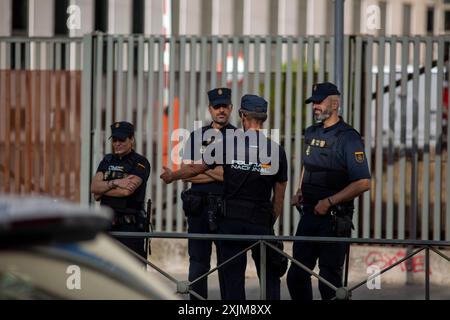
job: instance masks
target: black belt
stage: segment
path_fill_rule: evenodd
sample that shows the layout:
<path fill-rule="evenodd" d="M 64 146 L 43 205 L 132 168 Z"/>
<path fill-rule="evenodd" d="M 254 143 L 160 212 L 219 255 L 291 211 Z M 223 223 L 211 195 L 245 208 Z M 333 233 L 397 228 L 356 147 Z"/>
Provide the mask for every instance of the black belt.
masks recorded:
<path fill-rule="evenodd" d="M 112 223 L 113 226 L 118 225 L 135 225 L 137 221 L 135 215 L 131 214 L 126 214 L 122 215 L 117 215 L 113 218 Z"/>

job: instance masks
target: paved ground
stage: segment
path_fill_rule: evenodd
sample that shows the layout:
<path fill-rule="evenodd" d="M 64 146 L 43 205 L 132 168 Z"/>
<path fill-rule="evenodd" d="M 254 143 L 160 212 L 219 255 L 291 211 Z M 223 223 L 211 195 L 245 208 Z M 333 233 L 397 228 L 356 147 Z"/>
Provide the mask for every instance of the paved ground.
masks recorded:
<path fill-rule="evenodd" d="M 424 300 L 425 296 L 425 286 L 421 284 L 403 285 L 385 284 L 381 283 L 381 289 L 377 289 L 369 290 L 365 284 L 354 291 L 352 297 L 353 300 Z M 246 291 L 248 300 L 259 300 L 259 285 L 258 278 L 250 276 L 246 280 Z M 450 300 L 450 288 L 447 286 L 430 285 L 430 298 L 438 300 Z M 218 284 L 217 273 L 213 273 L 209 278 L 210 295 L 209 299 L 220 300 L 220 293 Z M 281 300 L 290 300 L 289 293 L 286 284 L 286 278 L 283 276 L 281 284 Z M 179 280 L 187 280 L 187 274 L 178 272 L 173 273 L 169 272 L 174 277 Z M 317 280 L 313 279 L 314 299 L 320 299 L 320 294 L 317 288 Z M 170 281 L 166 281 L 175 289 L 176 285 L 171 283 Z M 350 283 L 349 287 L 350 287 L 356 283 Z M 187 299 L 187 295 L 181 296 Z"/>

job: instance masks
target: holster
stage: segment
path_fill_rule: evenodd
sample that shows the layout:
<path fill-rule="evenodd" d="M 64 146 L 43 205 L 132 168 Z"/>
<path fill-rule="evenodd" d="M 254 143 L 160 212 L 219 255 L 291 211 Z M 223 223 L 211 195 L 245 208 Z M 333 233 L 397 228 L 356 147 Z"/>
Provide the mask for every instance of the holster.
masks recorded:
<path fill-rule="evenodd" d="M 183 204 L 183 209 L 186 216 L 196 216 L 201 215 L 203 208 L 204 201 L 204 197 L 205 195 L 199 192 L 196 192 L 191 189 L 188 189 L 181 192 L 181 197 Z"/>
<path fill-rule="evenodd" d="M 336 205 L 330 208 L 330 213 L 332 217 L 332 228 L 333 232 L 336 237 L 350 237 L 352 228 L 354 231 L 354 226 L 352 222 L 353 209 L 340 205 Z"/>
<path fill-rule="evenodd" d="M 223 196 L 221 195 L 208 194 L 206 197 L 206 201 L 208 214 L 208 219 L 209 227 L 212 232 L 214 232 L 217 230 L 219 221 L 224 215 L 225 206 L 225 202 Z"/>

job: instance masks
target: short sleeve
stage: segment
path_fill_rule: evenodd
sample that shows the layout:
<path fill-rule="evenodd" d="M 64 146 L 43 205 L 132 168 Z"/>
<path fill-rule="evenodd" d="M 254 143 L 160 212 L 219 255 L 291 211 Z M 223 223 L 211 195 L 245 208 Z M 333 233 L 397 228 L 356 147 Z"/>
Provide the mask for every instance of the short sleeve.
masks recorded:
<path fill-rule="evenodd" d="M 275 181 L 278 182 L 286 182 L 288 179 L 287 174 L 288 168 L 288 164 L 286 155 L 285 150 L 281 147 L 279 147 L 279 160 L 280 166 L 279 164 L 279 169 L 275 177 Z"/>
<path fill-rule="evenodd" d="M 99 173 L 97 172 L 101 172 L 103 173 L 107 171 L 108 167 L 107 161 L 103 158 L 98 167 L 96 172 Z"/>
<path fill-rule="evenodd" d="M 132 169 L 129 173 L 133 175 L 140 177 L 145 183 L 148 179 L 150 174 L 150 168 L 151 170 L 150 164 L 146 158 L 145 157 L 141 157 L 137 159 L 136 160 Z"/>
<path fill-rule="evenodd" d="M 370 172 L 368 166 L 367 159 L 364 150 L 364 145 L 360 136 L 356 131 L 350 130 L 352 131 L 347 132 L 342 139 L 343 156 L 347 170 L 350 181 L 354 181 L 362 179 L 370 179 Z"/>

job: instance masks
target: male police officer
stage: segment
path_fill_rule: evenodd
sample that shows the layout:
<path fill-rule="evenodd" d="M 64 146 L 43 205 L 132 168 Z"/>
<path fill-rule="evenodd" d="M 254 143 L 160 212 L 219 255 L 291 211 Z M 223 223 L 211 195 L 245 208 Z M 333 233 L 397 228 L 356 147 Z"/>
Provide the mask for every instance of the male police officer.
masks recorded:
<path fill-rule="evenodd" d="M 222 167 L 216 167 L 215 169 L 207 171 L 196 176 L 183 180 L 192 183 L 192 187 L 182 193 L 183 205 L 188 223 L 188 232 L 207 234 L 216 232 L 213 223 L 211 226 L 209 218 L 212 218 L 215 202 L 217 197 L 221 197 L 223 193 L 223 171 Z M 226 129 L 233 130 L 237 128 L 228 123 L 233 108 L 231 100 L 231 90 L 227 88 L 216 88 L 208 92 L 209 103 L 208 107 L 212 120 L 210 124 L 199 129 L 191 133 L 184 152 L 183 166 L 190 164 L 197 160 L 202 160 L 201 153 L 204 148 L 214 140 L 207 137 L 208 130 L 219 130 L 225 135 Z M 189 274 L 189 281 L 193 281 L 206 273 L 210 270 L 210 264 L 212 248 L 212 240 L 200 240 L 188 239 L 188 252 L 190 257 Z M 207 298 L 207 278 L 203 278 L 192 285 L 192 289 L 202 297 Z M 190 299 L 196 299 L 192 294 Z"/>
<path fill-rule="evenodd" d="M 183 167 L 180 171 L 173 172 L 166 168 L 161 177 L 166 183 L 196 175 L 223 163 L 224 176 L 224 215 L 218 224 L 218 233 L 225 234 L 253 234 L 268 235 L 273 234 L 273 224 L 282 211 L 282 207 L 287 180 L 287 160 L 283 148 L 266 137 L 260 130 L 267 117 L 267 103 L 263 98 L 253 95 L 245 95 L 241 101 L 241 108 L 239 112 L 245 132 L 237 129 L 231 137 L 227 134 L 221 143 L 215 143 L 213 147 L 223 151 L 223 162 L 217 156 L 212 160 L 207 158 L 205 151 L 202 164 L 193 164 Z M 222 278 L 222 299 L 245 299 L 245 272 L 247 261 L 246 253 L 241 255 L 224 266 L 221 272 Z M 224 262 L 249 246 L 250 242 L 240 241 L 219 241 L 220 257 Z M 267 263 L 267 299 L 280 299 L 280 275 Z M 259 275 L 259 248 L 254 248 L 252 253 Z M 272 250 L 268 250 L 268 262 L 271 254 L 277 254 Z"/>
<path fill-rule="evenodd" d="M 146 186 L 150 171 L 150 164 L 146 158 L 138 154 L 133 150 L 134 138 L 134 126 L 128 122 L 122 121 L 111 124 L 111 134 L 113 153 L 106 155 L 100 163 L 91 185 L 91 191 L 94 195 L 95 199 L 103 205 L 111 207 L 115 212 L 111 231 L 127 231 L 131 232 L 144 231 L 146 221 L 145 216 L 144 205 Z M 147 255 L 144 245 L 144 240 L 131 238 L 118 238 L 118 240 L 146 259 Z"/>
<path fill-rule="evenodd" d="M 291 203 L 298 206 L 301 215 L 296 234 L 298 236 L 320 236 L 324 237 L 341 236 L 350 236 L 352 224 L 351 220 L 353 213 L 353 199 L 369 189 L 370 179 L 370 174 L 365 156 L 363 143 L 358 132 L 345 122 L 338 114 L 340 93 L 334 84 L 326 82 L 313 85 L 311 97 L 304 102 L 313 104 L 314 115 L 317 123 L 307 128 L 305 134 L 305 148 L 302 173 L 300 179 L 300 186 Z M 337 287 L 342 287 L 342 271 L 347 245 L 341 244 L 295 242 L 293 248 L 293 257 L 312 270 L 319 259 L 320 275 Z M 311 275 L 296 265 L 291 264 L 287 278 L 288 288 L 292 299 L 312 300 Z M 323 300 L 335 297 L 335 291 L 319 281 L 319 289 Z"/>

